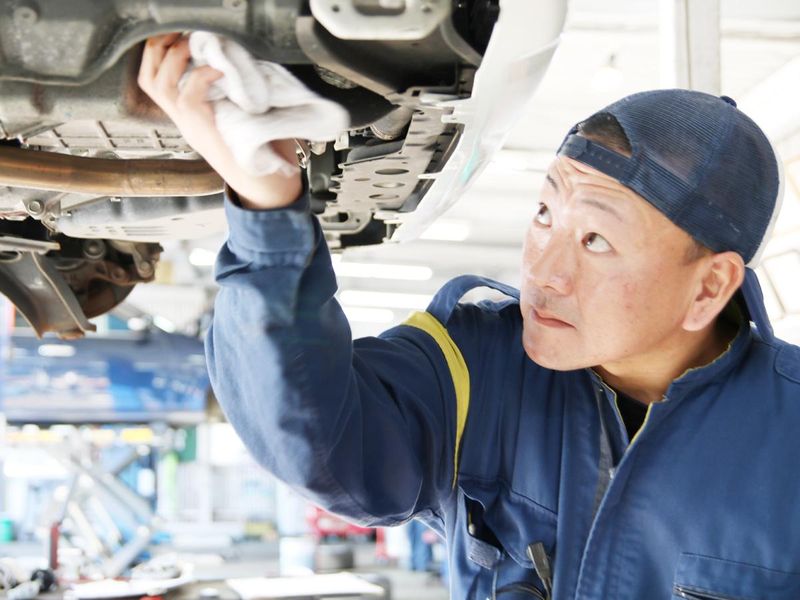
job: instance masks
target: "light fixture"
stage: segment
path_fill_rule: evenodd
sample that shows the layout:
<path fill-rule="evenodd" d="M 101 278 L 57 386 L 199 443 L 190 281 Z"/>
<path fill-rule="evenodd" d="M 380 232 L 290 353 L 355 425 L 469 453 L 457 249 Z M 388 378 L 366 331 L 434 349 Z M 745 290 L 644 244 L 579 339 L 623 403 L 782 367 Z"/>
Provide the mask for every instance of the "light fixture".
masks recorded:
<path fill-rule="evenodd" d="M 141 317 L 130 317 L 126 323 L 128 328 L 132 331 L 144 331 L 147 327 L 147 320 Z"/>
<path fill-rule="evenodd" d="M 445 219 L 436 221 L 432 224 L 420 235 L 420 239 L 426 240 L 443 241 L 463 241 L 468 238 L 471 232 L 469 224 L 465 221 L 447 220 Z"/>
<path fill-rule="evenodd" d="M 384 324 L 391 323 L 394 319 L 394 314 L 392 310 L 381 308 L 370 308 L 347 306 L 342 306 L 343 310 L 349 322 L 376 323 Z"/>
<path fill-rule="evenodd" d="M 157 315 L 153 317 L 153 322 L 155 326 L 164 331 L 168 333 L 174 333 L 176 330 L 174 323 L 164 317 Z"/>
<path fill-rule="evenodd" d="M 343 305 L 361 307 L 393 308 L 422 310 L 426 308 L 431 299 L 431 295 L 420 294 L 384 292 L 357 290 L 343 290 L 340 295 L 340 300 Z"/>
<path fill-rule="evenodd" d="M 193 266 L 204 267 L 209 267 L 214 265 L 216 260 L 216 253 L 201 247 L 194 247 L 189 256 L 189 261 Z"/>
<path fill-rule="evenodd" d="M 393 264 L 348 262 L 335 256 L 333 263 L 334 270 L 337 276 L 341 277 L 389 279 L 394 280 L 425 281 L 432 278 L 433 272 L 431 268 L 424 266 Z"/>
<path fill-rule="evenodd" d="M 76 350 L 74 346 L 63 344 L 40 344 L 37 351 L 41 357 L 50 358 L 67 358 L 72 357 L 76 354 Z"/>

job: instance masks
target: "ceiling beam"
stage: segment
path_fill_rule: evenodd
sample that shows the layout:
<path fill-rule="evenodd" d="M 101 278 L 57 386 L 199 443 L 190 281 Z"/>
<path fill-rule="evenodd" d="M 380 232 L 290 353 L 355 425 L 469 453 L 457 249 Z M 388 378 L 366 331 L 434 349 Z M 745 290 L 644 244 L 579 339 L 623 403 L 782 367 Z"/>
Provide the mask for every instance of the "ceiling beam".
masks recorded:
<path fill-rule="evenodd" d="M 661 79 L 663 87 L 676 87 L 692 89 L 718 95 L 720 91 L 720 13 L 719 0 L 660 0 L 659 6 L 660 12 Z"/>

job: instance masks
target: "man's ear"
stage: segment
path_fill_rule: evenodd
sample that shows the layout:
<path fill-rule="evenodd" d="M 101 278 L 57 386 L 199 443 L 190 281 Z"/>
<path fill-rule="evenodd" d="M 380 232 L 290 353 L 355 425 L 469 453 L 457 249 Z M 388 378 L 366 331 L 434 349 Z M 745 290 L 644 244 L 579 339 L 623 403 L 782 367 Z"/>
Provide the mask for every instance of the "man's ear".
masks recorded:
<path fill-rule="evenodd" d="M 745 267 L 742 257 L 737 253 L 729 251 L 709 255 L 701 259 L 698 267 L 696 292 L 682 324 L 685 331 L 698 331 L 710 324 L 725 307 L 730 299 L 742 284 L 744 277 Z"/>

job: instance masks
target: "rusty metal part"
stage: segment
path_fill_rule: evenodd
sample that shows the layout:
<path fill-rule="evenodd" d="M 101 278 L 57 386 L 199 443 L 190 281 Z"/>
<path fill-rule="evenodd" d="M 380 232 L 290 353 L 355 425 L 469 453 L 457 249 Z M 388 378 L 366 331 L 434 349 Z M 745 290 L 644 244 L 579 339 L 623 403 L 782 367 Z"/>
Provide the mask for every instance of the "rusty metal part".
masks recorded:
<path fill-rule="evenodd" d="M 220 192 L 224 185 L 222 179 L 204 160 L 165 160 L 149 159 L 133 160 L 88 158 L 55 153 L 5 147 L 0 147 L 0 185 L 15 186 L 37 189 L 101 195 L 135 197 L 172 196 L 201 196 Z"/>
<path fill-rule="evenodd" d="M 32 252 L 10 253 L 0 256 L 0 288 L 24 316 L 39 337 L 48 331 L 56 331 L 64 340 L 83 336 L 86 331 L 95 331 L 95 326 L 89 322 L 73 292 L 59 273 L 50 259 Z"/>
<path fill-rule="evenodd" d="M 343 78 L 382 96 L 399 90 L 390 81 L 393 71 L 385 68 L 384 64 L 373 65 L 379 62 L 379 57 L 367 52 L 353 52 L 347 43 L 335 38 L 312 17 L 299 17 L 295 23 L 295 30 L 298 43 L 305 54 L 317 65 Z"/>
<path fill-rule="evenodd" d="M 110 240 L 110 245 L 117 250 L 129 255 L 133 258 L 134 265 L 140 281 L 150 281 L 154 278 L 156 262 L 158 262 L 162 249 L 160 245 L 156 244 L 140 243 L 130 241 L 114 240 Z"/>
<path fill-rule="evenodd" d="M 152 274 L 148 277 L 140 277 L 133 264 L 125 266 L 106 260 L 99 260 L 95 261 L 87 260 L 75 268 L 66 271 L 58 270 L 69 287 L 75 294 L 85 315 L 90 318 L 103 314 L 111 309 L 124 300 L 138 282 L 148 282 L 153 280 Z"/>
<path fill-rule="evenodd" d="M 389 141 L 397 139 L 412 119 L 413 113 L 412 109 L 405 107 L 399 107 L 387 115 L 371 124 L 370 129 L 378 138 L 385 141 Z"/>

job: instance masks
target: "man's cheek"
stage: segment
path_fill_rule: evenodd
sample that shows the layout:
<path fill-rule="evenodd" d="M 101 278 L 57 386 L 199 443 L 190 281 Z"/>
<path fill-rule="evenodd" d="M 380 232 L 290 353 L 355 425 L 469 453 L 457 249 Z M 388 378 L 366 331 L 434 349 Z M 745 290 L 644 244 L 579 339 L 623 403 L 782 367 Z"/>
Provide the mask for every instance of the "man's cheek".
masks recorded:
<path fill-rule="evenodd" d="M 639 286 L 635 281 L 628 279 L 620 282 L 620 288 L 622 292 L 622 301 L 621 303 L 625 310 L 627 312 L 631 314 L 640 306 L 640 302 L 638 302 L 639 296 Z"/>
<path fill-rule="evenodd" d="M 642 303 L 640 298 L 641 288 L 639 282 L 629 276 L 609 276 L 601 281 L 592 282 L 588 285 L 587 294 L 591 301 L 592 308 L 588 312 L 599 317 L 599 325 L 615 328 L 625 326 L 630 326 L 637 321 L 637 314 L 641 311 Z"/>

